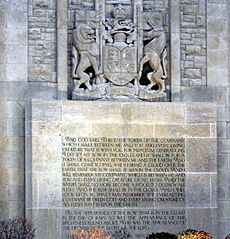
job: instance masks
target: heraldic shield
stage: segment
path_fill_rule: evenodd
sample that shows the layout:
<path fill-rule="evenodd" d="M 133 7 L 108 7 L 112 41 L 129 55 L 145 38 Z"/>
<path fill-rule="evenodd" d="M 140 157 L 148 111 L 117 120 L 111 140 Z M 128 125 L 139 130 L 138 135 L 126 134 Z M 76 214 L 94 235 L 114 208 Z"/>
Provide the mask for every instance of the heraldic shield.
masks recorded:
<path fill-rule="evenodd" d="M 108 45 L 103 47 L 104 57 L 104 74 L 107 79 L 115 85 L 120 86 L 125 86 L 135 78 L 137 74 L 137 65 L 135 60 L 137 56 L 137 51 L 136 47 L 125 46 L 124 48 L 119 48 L 114 45 L 108 46 Z"/>

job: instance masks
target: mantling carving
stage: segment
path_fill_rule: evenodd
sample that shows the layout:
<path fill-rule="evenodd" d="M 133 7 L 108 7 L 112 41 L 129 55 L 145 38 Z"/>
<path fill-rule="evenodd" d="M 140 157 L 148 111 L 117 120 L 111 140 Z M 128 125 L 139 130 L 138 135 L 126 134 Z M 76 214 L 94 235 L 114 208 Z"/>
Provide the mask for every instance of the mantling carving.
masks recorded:
<path fill-rule="evenodd" d="M 76 11 L 76 28 L 73 33 L 72 62 L 72 76 L 74 80 L 74 85 L 72 95 L 72 99 L 82 99 L 91 100 L 102 99 L 127 98 L 154 101 L 159 98 L 166 98 L 166 92 L 165 81 L 167 78 L 167 36 L 163 25 L 162 14 L 150 12 L 144 14 L 142 6 L 134 1 L 132 13 L 127 11 L 127 6 L 120 4 L 115 5 L 110 13 L 110 17 L 105 18 L 106 13 L 104 4 L 95 7 L 99 10 L 91 11 L 91 10 L 83 12 Z"/>

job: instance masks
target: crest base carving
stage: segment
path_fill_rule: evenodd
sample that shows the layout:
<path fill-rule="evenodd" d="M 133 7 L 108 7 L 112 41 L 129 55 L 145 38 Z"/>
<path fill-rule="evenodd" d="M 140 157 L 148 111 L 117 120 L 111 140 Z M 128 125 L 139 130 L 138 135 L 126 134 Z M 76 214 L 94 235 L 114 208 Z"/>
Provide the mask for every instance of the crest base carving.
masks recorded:
<path fill-rule="evenodd" d="M 99 85 L 91 91 L 82 89 L 82 88 L 72 92 L 72 99 L 75 100 L 105 100 L 112 99 L 121 100 L 150 101 L 152 102 L 157 101 L 166 101 L 167 97 L 167 93 L 165 92 L 161 92 L 149 91 L 143 88 L 144 89 L 139 89 L 139 87 L 136 87 L 132 85 L 126 86 L 115 86 L 111 84 L 107 85 L 106 84 L 102 84 L 100 85 Z"/>
<path fill-rule="evenodd" d="M 147 101 L 153 101 L 151 102 L 158 101 L 165 101 L 167 99 L 167 95 L 166 92 L 160 92 L 162 93 L 155 92 L 157 93 L 152 92 L 148 92 L 143 90 L 140 90 L 139 93 L 139 99 Z"/>

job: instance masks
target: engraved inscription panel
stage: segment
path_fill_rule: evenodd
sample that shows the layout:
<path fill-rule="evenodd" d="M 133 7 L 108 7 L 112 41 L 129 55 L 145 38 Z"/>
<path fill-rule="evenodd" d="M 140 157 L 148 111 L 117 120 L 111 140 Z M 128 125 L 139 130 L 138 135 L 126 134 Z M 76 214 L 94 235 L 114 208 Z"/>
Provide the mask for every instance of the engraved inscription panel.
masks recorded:
<path fill-rule="evenodd" d="M 164 226 L 173 230 L 182 227 L 185 223 L 185 146 L 184 139 L 131 138 L 102 138 L 65 136 L 62 142 L 62 182 L 63 224 L 63 228 L 67 231 L 74 227 L 87 226 L 101 226 L 110 231 L 118 230 L 120 225 L 125 226 L 131 230 L 133 238 L 145 238 L 147 232 L 151 232 L 156 228 Z"/>

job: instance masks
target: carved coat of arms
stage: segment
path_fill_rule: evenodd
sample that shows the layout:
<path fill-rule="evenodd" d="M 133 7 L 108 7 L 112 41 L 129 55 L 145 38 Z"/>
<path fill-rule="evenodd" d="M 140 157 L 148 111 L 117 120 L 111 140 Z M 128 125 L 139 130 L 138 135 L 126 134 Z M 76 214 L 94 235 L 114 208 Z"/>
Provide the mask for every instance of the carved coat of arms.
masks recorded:
<path fill-rule="evenodd" d="M 75 18 L 75 23 L 76 27 L 73 32 L 72 61 L 72 77 L 74 81 L 72 95 L 72 99 L 90 99 L 92 100 L 101 99 L 127 98 L 153 101 L 159 98 L 165 98 L 166 96 L 167 62 L 167 37 L 163 22 L 163 16 L 159 13 L 145 13 L 138 4 L 133 6 L 133 11 L 121 4 L 116 4 L 108 12 L 103 5 L 99 5 L 96 10 L 76 11 Z"/>

